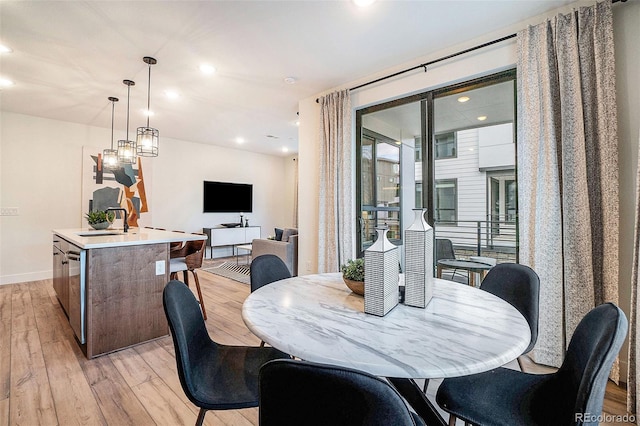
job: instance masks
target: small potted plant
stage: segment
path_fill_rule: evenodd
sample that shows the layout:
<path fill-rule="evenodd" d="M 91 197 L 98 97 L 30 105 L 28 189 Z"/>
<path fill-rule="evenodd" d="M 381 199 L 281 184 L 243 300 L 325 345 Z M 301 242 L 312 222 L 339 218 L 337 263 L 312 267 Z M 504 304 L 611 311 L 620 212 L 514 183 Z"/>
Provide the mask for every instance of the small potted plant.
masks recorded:
<path fill-rule="evenodd" d="M 110 211 L 109 212 L 105 211 L 98 210 L 96 211 L 91 211 L 85 214 L 87 220 L 89 225 L 93 228 L 97 230 L 107 229 L 111 224 L 115 218 L 115 213 Z"/>
<path fill-rule="evenodd" d="M 361 258 L 348 260 L 346 264 L 341 265 L 341 270 L 343 275 L 343 279 L 348 288 L 353 292 L 359 295 L 364 295 L 364 280 L 365 276 L 364 265 L 364 259 Z"/>

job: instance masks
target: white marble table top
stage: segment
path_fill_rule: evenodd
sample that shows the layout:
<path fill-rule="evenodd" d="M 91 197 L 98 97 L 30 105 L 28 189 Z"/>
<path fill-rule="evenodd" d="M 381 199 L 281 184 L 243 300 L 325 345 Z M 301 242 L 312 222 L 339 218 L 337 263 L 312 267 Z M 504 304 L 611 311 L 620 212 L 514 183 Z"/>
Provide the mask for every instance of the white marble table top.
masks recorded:
<path fill-rule="evenodd" d="M 508 303 L 490 293 L 471 287 L 435 278 L 434 296 L 425 310 L 400 304 L 383 317 L 363 313 L 364 298 L 352 293 L 343 282 L 340 273 L 295 277 L 270 284 L 252 293 L 244 302 L 242 316 L 248 328 L 262 340 L 287 353 L 308 361 L 338 365 L 362 370 L 378 376 L 406 378 L 444 378 L 478 373 L 499 367 L 517 358 L 529 346 L 530 330 L 524 317 Z"/>

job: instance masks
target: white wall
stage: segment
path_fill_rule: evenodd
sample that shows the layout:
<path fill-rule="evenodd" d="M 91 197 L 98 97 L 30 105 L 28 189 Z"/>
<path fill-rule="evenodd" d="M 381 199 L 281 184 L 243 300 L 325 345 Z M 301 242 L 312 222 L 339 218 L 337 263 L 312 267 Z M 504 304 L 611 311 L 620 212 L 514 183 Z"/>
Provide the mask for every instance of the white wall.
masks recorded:
<path fill-rule="evenodd" d="M 630 283 L 632 258 L 635 208 L 635 188 L 640 116 L 640 50 L 637 46 L 640 35 L 640 2 L 614 3 L 614 29 L 618 103 L 620 159 L 620 306 L 628 315 L 630 303 Z M 428 73 L 417 71 L 355 91 L 352 95 L 352 106 L 354 110 L 428 90 L 514 67 L 516 62 L 516 50 L 514 41 L 509 41 L 431 66 Z M 317 238 L 310 238 L 317 233 L 318 221 L 317 210 L 319 105 L 314 101 L 321 93 L 301 101 L 299 107 L 301 119 L 299 137 L 300 143 L 299 154 L 301 167 L 300 186 L 305 203 L 300 202 L 300 232 L 309 236 L 300 247 L 300 265 L 312 265 L 301 269 L 300 274 L 316 272 Z M 352 87 L 421 63 L 483 43 L 517 31 L 531 24 L 537 24 L 554 15 L 572 10 L 577 3 L 540 16 L 533 17 L 522 23 L 468 42 L 398 66 L 353 82 L 345 82 L 339 89 Z M 626 370 L 626 347 L 621 355 L 623 375 Z M 581 2 L 581 4 L 593 4 L 593 2 Z"/>
<path fill-rule="evenodd" d="M 82 213 L 86 210 L 81 204 L 82 172 L 82 146 L 107 146 L 110 136 L 110 130 L 0 111 L 0 204 L 2 208 L 19 207 L 19 216 L 0 216 L 0 284 L 46 279 L 52 277 L 51 244 L 51 230 L 57 228 L 73 228 L 83 226 Z M 285 182 L 293 176 L 288 170 L 286 158 L 253 153 L 161 137 L 159 157 L 151 159 L 151 174 L 144 175 L 152 190 L 147 193 L 150 202 L 151 222 L 142 214 L 141 224 L 200 233 L 202 228 L 239 220 L 238 215 L 202 213 L 202 181 L 211 180 L 250 183 L 254 185 L 254 212 L 246 214 L 251 225 L 260 225 L 263 238 L 276 226 L 290 223 L 293 209 L 292 182 Z"/>
<path fill-rule="evenodd" d="M 515 154 L 514 131 L 512 122 L 499 125 L 489 126 L 482 127 L 478 129 L 478 148 L 479 154 L 478 165 L 479 169 L 513 168 L 515 163 Z"/>

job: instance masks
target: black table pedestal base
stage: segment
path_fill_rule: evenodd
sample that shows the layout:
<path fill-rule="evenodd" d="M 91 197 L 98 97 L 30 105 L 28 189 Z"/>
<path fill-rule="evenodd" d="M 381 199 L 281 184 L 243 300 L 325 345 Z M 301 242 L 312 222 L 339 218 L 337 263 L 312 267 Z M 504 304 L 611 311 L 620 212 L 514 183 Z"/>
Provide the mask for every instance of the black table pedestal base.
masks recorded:
<path fill-rule="evenodd" d="M 389 381 L 422 419 L 423 419 L 428 426 L 447 426 L 446 422 L 438 412 L 436 408 L 427 398 L 420 388 L 413 379 L 399 378 L 388 378 Z"/>

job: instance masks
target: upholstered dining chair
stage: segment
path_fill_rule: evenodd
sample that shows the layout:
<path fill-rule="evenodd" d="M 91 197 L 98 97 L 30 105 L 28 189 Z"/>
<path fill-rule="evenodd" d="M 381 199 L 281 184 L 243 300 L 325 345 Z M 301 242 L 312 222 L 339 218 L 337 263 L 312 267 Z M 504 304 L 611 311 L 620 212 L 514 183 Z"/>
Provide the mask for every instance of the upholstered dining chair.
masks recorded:
<path fill-rule="evenodd" d="M 540 283 L 538 275 L 529 267 L 525 265 L 513 263 L 502 263 L 493 267 L 481 283 L 480 289 L 488 292 L 506 301 L 516 308 L 523 316 L 526 320 L 530 328 L 531 337 L 529 345 L 521 355 L 523 355 L 531 351 L 537 342 L 539 318 L 539 299 Z M 426 393 L 429 382 L 427 378 L 422 389 Z M 521 371 L 522 369 L 521 357 L 516 358 Z"/>
<path fill-rule="evenodd" d="M 250 279 L 251 293 L 265 285 L 284 279 L 293 277 L 292 276 L 287 266 L 281 258 L 272 254 L 266 254 L 255 257 L 252 261 L 250 267 Z M 266 343 L 262 340 L 259 346 L 263 347 Z"/>
<path fill-rule="evenodd" d="M 252 261 L 250 267 L 250 278 L 251 292 L 252 292 L 263 286 L 282 279 L 291 278 L 291 274 L 285 263 L 278 256 L 271 254 L 256 256 Z"/>
<path fill-rule="evenodd" d="M 474 425 L 598 425 L 596 418 L 601 414 L 605 390 L 610 371 L 627 333 L 627 320 L 623 312 L 613 303 L 605 303 L 593 309 L 581 320 L 573 334 L 563 363 L 556 373 L 536 375 L 504 368 L 499 368 L 488 372 L 444 380 L 436 393 L 436 402 L 450 414 L 449 424 L 454 425 L 457 417 Z"/>
<path fill-rule="evenodd" d="M 530 327 L 531 337 L 529 345 L 522 354 L 523 355 L 531 351 L 534 347 L 537 341 L 538 334 L 540 281 L 536 272 L 528 266 L 514 263 L 503 263 L 495 266 L 490 270 L 481 284 L 480 289 L 489 292 L 511 304 L 523 315 Z M 522 365 L 520 357 L 517 360 L 522 371 Z"/>
<path fill-rule="evenodd" d="M 206 310 L 196 269 L 201 268 L 205 250 L 206 250 L 206 240 L 199 240 L 195 241 L 187 241 L 179 247 L 170 247 L 170 279 L 174 280 L 178 278 L 178 272 L 183 272 L 184 283 L 189 287 L 189 281 L 188 272 L 191 272 L 193 275 L 200 305 L 204 319 L 207 319 Z"/>
<path fill-rule="evenodd" d="M 268 362 L 261 368 L 259 378 L 259 425 L 264 426 L 323 426 L 327 425 L 338 426 L 356 425 L 377 426 L 401 426 L 424 425 L 422 419 L 410 410 L 398 392 L 387 382 L 380 378 L 358 370 L 329 365 L 293 360 L 278 360 Z"/>
<path fill-rule="evenodd" d="M 201 425 L 208 410 L 240 409 L 258 406 L 258 379 L 260 367 L 266 362 L 289 356 L 273 348 L 263 348 L 243 346 L 230 346 L 218 344 L 210 338 L 197 302 L 192 292 L 180 281 L 172 280 L 165 287 L 163 294 L 163 304 L 173 340 L 178 374 L 181 385 L 188 399 L 200 409 L 195 426 Z"/>

